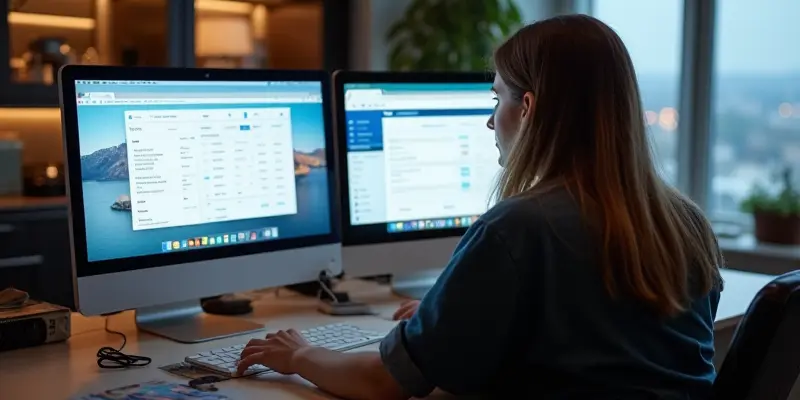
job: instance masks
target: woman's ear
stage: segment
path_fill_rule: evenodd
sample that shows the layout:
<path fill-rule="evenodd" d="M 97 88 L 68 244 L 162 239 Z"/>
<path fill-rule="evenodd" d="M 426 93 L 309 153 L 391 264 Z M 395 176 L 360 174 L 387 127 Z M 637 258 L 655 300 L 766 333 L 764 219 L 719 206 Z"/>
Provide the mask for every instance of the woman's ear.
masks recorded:
<path fill-rule="evenodd" d="M 526 92 L 522 98 L 522 117 L 525 118 L 530 116 L 533 111 L 535 104 L 535 100 L 532 92 Z"/>

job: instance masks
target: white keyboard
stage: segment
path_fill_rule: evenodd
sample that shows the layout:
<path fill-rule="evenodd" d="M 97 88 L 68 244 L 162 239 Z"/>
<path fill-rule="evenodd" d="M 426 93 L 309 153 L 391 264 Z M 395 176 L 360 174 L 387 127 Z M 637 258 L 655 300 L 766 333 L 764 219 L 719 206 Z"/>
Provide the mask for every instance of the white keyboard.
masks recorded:
<path fill-rule="evenodd" d="M 305 339 L 313 346 L 317 346 L 337 351 L 345 351 L 375 343 L 383 339 L 385 335 L 377 332 L 362 329 L 352 325 L 340 323 L 310 328 L 300 332 Z M 185 358 L 186 362 L 211 371 L 227 376 L 233 376 L 237 369 L 237 363 L 245 344 L 241 344 L 233 346 L 205 351 Z M 252 375 L 272 371 L 268 368 L 258 364 L 250 367 L 242 376 Z"/>

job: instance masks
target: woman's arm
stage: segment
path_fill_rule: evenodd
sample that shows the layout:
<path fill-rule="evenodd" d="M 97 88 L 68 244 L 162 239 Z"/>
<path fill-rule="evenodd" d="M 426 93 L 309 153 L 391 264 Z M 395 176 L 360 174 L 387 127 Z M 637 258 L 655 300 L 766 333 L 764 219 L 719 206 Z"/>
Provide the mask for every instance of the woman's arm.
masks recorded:
<path fill-rule="evenodd" d="M 405 400 L 409 398 L 383 365 L 379 353 L 373 351 L 365 352 L 345 353 L 337 352 L 319 347 L 306 347 L 296 352 L 294 356 L 292 369 L 299 375 L 318 386 L 322 390 L 343 398 L 358 400 Z"/>
<path fill-rule="evenodd" d="M 510 341 L 517 325 L 518 315 L 530 315 L 519 307 L 521 279 L 519 272 L 505 245 L 496 234 L 480 221 L 471 227 L 457 248 L 449 265 L 422 301 L 416 313 L 407 321 L 402 321 L 381 341 L 380 352 L 341 353 L 310 346 L 298 331 L 290 330 L 267 335 L 265 340 L 253 339 L 242 352 L 238 368 L 239 375 L 252 365 L 261 364 L 283 374 L 298 374 L 323 390 L 344 398 L 356 400 L 389 400 L 427 397 L 436 387 L 455 395 L 474 395 L 492 391 L 512 345 Z"/>

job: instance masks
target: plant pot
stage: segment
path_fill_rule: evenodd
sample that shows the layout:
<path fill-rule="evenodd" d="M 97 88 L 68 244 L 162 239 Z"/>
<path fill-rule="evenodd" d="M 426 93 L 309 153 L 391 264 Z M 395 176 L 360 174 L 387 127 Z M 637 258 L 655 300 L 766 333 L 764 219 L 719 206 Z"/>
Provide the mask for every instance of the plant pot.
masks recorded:
<path fill-rule="evenodd" d="M 775 213 L 756 212 L 754 215 L 756 240 L 760 242 L 791 245 L 800 245 L 800 216 L 796 215 L 787 216 Z"/>

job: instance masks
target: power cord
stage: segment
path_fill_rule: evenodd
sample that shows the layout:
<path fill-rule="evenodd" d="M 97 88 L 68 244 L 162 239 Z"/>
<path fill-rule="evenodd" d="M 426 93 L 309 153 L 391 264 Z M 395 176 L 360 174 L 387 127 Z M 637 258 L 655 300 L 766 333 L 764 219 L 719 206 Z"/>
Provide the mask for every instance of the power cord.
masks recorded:
<path fill-rule="evenodd" d="M 127 338 L 125 334 L 119 331 L 113 330 L 109 328 L 109 324 L 110 316 L 117 313 L 104 315 L 105 318 L 104 329 L 107 333 L 118 335 L 122 337 L 122 345 L 117 349 L 111 347 L 105 346 L 99 349 L 97 353 L 97 364 L 100 368 L 107 369 L 122 369 L 132 367 L 141 367 L 149 365 L 153 360 L 149 357 L 133 355 L 122 353 L 127 342 Z"/>
<path fill-rule="evenodd" d="M 318 278 L 318 288 L 317 299 L 319 303 L 318 310 L 325 314 L 339 316 L 368 315 L 377 315 L 367 304 L 360 302 L 353 301 L 347 292 L 338 291 L 334 290 L 335 279 L 329 271 L 323 269 Z"/>
<path fill-rule="evenodd" d="M 324 270 L 319 273 L 318 280 L 319 288 L 317 294 L 317 299 L 321 301 L 329 301 L 334 304 L 346 303 L 350 301 L 349 294 L 346 292 L 338 292 L 333 289 L 335 285 L 335 279 L 330 271 Z"/>

